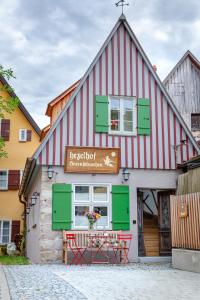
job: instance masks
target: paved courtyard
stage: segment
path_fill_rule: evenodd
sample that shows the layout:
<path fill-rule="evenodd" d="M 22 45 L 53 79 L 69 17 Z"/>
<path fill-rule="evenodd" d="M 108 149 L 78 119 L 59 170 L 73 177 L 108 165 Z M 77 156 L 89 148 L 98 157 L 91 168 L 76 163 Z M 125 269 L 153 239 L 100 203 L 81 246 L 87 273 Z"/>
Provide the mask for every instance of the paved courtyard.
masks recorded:
<path fill-rule="evenodd" d="M 142 264 L 135 264 L 127 266 L 75 266 L 67 267 L 63 265 L 49 265 L 9 266 L 3 267 L 9 286 L 11 299 L 16 300 L 57 300 L 80 299 L 102 300 L 111 299 L 121 300 L 134 299 L 143 300 L 158 299 L 167 300 L 171 299 L 175 300 L 188 299 L 200 299 L 200 274 L 176 270 L 172 269 L 170 265 L 166 264 L 159 265 L 159 264 L 146 265 Z"/>

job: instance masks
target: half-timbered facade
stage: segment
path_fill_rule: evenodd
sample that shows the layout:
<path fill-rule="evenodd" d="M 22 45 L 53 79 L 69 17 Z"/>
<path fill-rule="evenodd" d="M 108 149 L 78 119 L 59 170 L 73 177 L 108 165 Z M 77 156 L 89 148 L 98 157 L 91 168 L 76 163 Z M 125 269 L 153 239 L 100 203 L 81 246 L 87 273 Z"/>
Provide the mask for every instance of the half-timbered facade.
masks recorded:
<path fill-rule="evenodd" d="M 133 235 L 130 256 L 130 261 L 138 261 L 138 257 L 170 255 L 170 240 L 169 195 L 175 191 L 178 173 L 177 165 L 195 155 L 199 151 L 196 143 L 174 104 L 164 88 L 137 39 L 131 29 L 123 14 L 118 21 L 105 42 L 41 144 L 31 159 L 27 160 L 26 168 L 22 181 L 20 192 L 20 197 L 25 196 L 28 206 L 34 193 L 38 195 L 36 204 L 30 207 L 30 212 L 27 216 L 27 254 L 33 262 L 59 261 L 62 256 L 62 230 L 83 230 L 88 227 L 84 213 L 89 210 L 99 212 L 102 216 L 97 224 L 97 229 L 130 231 Z"/>
<path fill-rule="evenodd" d="M 200 63 L 194 55 L 188 50 L 165 79 L 164 82 L 165 87 L 168 92 L 181 115 L 186 123 L 188 127 L 192 132 L 197 142 L 200 142 Z"/>

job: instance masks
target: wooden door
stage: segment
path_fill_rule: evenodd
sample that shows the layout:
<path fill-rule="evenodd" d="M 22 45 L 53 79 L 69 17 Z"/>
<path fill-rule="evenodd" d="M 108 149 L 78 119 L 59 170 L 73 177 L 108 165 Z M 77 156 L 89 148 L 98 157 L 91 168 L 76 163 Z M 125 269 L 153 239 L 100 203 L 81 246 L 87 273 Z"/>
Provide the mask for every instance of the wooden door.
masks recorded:
<path fill-rule="evenodd" d="M 141 256 L 145 256 L 144 243 L 144 239 L 143 222 L 143 192 L 139 191 L 138 192 L 137 196 L 138 214 L 138 255 Z"/>
<path fill-rule="evenodd" d="M 158 192 L 158 220 L 159 226 L 160 250 L 159 252 L 160 256 L 167 256 L 171 255 L 171 237 L 170 218 L 170 195 L 173 192 L 169 191 L 160 191 L 162 192 Z"/>

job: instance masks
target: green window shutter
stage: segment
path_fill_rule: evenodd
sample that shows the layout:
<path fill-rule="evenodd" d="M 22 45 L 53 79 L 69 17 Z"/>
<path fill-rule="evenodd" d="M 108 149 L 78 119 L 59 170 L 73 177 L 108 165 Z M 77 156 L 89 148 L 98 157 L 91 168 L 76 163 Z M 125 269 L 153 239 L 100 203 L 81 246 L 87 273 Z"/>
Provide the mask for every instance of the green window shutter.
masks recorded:
<path fill-rule="evenodd" d="M 52 185 L 52 229 L 55 230 L 70 230 L 71 228 L 72 218 L 71 220 L 72 214 L 71 210 L 72 202 L 72 188 L 71 184 L 59 184 L 57 183 Z"/>
<path fill-rule="evenodd" d="M 115 230 L 130 230 L 130 224 L 129 205 L 129 186 L 121 185 L 113 185 L 112 188 L 112 225 L 113 223 L 112 229 Z"/>
<path fill-rule="evenodd" d="M 95 102 L 95 132 L 104 133 L 108 132 L 108 126 L 109 128 L 108 121 L 108 97 L 106 96 L 102 96 L 96 95 L 94 100 Z"/>
<path fill-rule="evenodd" d="M 137 128 L 138 132 L 138 135 L 150 135 L 150 101 L 149 99 L 145 99 L 141 98 L 139 99 L 138 100 L 138 105 L 137 103 L 138 109 L 138 124 Z"/>

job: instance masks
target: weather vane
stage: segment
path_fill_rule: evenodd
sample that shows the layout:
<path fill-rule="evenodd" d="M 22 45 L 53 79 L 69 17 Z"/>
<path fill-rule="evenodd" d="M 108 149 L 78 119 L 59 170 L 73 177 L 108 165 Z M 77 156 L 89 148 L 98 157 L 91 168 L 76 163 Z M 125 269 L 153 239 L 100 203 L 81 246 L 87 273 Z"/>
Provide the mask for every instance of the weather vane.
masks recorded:
<path fill-rule="evenodd" d="M 123 15 L 124 6 L 129 6 L 129 3 L 125 3 L 125 0 L 122 0 L 118 1 L 116 4 L 115 2 L 116 7 L 117 7 L 121 6 L 122 8 L 122 13 Z"/>

